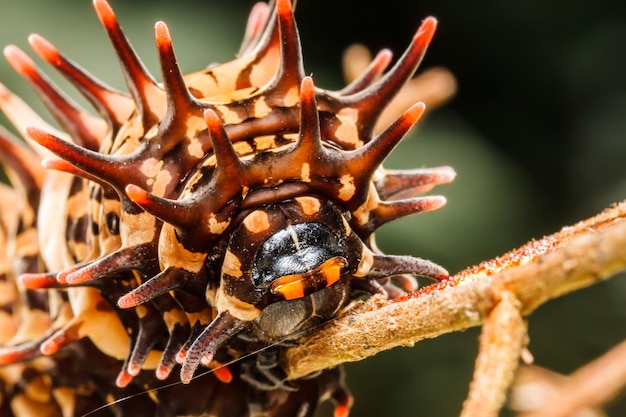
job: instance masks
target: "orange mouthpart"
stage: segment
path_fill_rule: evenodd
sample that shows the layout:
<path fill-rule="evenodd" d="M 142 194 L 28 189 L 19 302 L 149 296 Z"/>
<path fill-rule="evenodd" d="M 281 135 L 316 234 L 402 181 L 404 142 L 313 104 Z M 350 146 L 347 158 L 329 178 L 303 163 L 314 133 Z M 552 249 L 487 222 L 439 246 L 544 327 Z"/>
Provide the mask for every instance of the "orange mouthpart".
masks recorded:
<path fill-rule="evenodd" d="M 282 295 L 285 300 L 290 300 L 300 298 L 330 286 L 339 280 L 341 276 L 342 269 L 347 266 L 347 262 L 345 258 L 341 257 L 333 257 L 322 264 L 314 270 L 301 274 L 287 275 L 279 278 L 272 283 L 270 290 L 273 294 Z"/>

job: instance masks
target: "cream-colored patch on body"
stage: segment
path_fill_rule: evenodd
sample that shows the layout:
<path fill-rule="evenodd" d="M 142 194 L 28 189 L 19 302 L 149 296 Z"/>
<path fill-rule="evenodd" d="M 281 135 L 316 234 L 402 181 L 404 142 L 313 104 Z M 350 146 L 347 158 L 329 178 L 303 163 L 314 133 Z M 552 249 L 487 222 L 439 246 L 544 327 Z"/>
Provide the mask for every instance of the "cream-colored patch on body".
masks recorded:
<path fill-rule="evenodd" d="M 246 321 L 252 321 L 262 312 L 251 304 L 244 302 L 233 296 L 226 294 L 223 290 L 221 285 L 218 289 L 216 296 L 216 307 L 219 312 L 228 311 L 233 316 L 238 319 Z"/>
<path fill-rule="evenodd" d="M 292 107 L 297 105 L 300 101 L 300 95 L 299 86 L 294 86 L 288 90 L 283 97 L 283 102 L 284 106 L 288 107 Z"/>
<path fill-rule="evenodd" d="M 149 158 L 145 160 L 141 165 L 140 170 L 146 177 L 151 178 L 155 177 L 162 169 L 163 161 L 155 158 Z"/>
<path fill-rule="evenodd" d="M 175 227 L 170 224 L 164 224 L 159 235 L 159 256 L 160 266 L 162 270 L 169 268 L 178 268 L 191 273 L 196 273 L 200 271 L 204 265 L 206 257 L 206 253 L 200 252 L 192 252 L 184 248 L 177 238 Z"/>
<path fill-rule="evenodd" d="M 354 178 L 351 174 L 346 174 L 341 176 L 339 180 L 342 185 L 340 189 L 338 194 L 338 198 L 344 201 L 348 201 L 354 196 L 356 189 L 354 182 Z"/>
<path fill-rule="evenodd" d="M 68 250 L 68 243 L 66 237 L 66 229 L 69 218 L 77 218 L 87 215 L 89 196 L 87 186 L 79 192 L 73 195 L 65 202 L 63 201 L 69 193 L 74 176 L 64 172 L 48 170 L 45 179 L 40 196 L 39 214 L 37 218 L 37 231 L 41 255 L 49 270 L 60 270 L 68 267 L 75 262 Z"/>
<path fill-rule="evenodd" d="M 193 173 L 187 181 L 184 188 L 178 198 L 181 200 L 188 198 L 193 195 L 193 191 L 197 182 L 201 180 L 203 176 L 200 169 L 197 172 Z M 216 162 L 215 156 L 210 156 L 203 161 L 202 166 L 205 167 L 214 167 Z"/>
<path fill-rule="evenodd" d="M 112 146 L 111 150 L 105 149 L 104 152 L 113 155 L 119 156 L 132 153 L 136 150 L 139 143 L 139 139 L 144 137 L 145 132 L 142 121 L 139 117 L 133 117 L 127 122 L 123 124 L 111 144 Z"/>
<path fill-rule="evenodd" d="M 195 137 L 193 137 L 189 139 L 189 143 L 187 146 L 187 151 L 191 156 L 196 158 L 199 159 L 203 157 L 204 153 L 202 149 L 202 145 L 200 141 Z"/>
<path fill-rule="evenodd" d="M 197 322 L 201 324 L 206 325 L 210 323 L 214 319 L 215 315 L 212 309 L 204 309 L 198 312 L 186 312 L 188 319 L 189 323 L 193 324 Z"/>
<path fill-rule="evenodd" d="M 243 141 L 241 141 L 233 143 L 233 147 L 238 155 L 248 155 L 252 153 L 254 151 L 251 145 L 247 142 Z"/>
<path fill-rule="evenodd" d="M 341 218 L 344 229 L 346 232 L 346 234 L 350 233 L 351 231 L 352 230 L 348 221 L 345 217 L 346 216 L 342 215 Z"/>
<path fill-rule="evenodd" d="M 224 257 L 222 268 L 222 273 L 236 278 L 240 278 L 244 275 L 241 269 L 242 264 L 238 257 L 232 252 L 230 250 L 226 250 Z"/>
<path fill-rule="evenodd" d="M 205 291 L 205 298 L 210 307 L 215 305 L 216 289 L 209 285 L 207 285 Z"/>
<path fill-rule="evenodd" d="M 254 107 L 254 112 L 253 117 L 258 118 L 264 117 L 271 113 L 271 107 L 267 104 L 266 99 L 266 98 L 262 96 L 255 100 Z"/>
<path fill-rule="evenodd" d="M 230 220 L 224 221 L 219 221 L 213 213 L 209 217 L 207 224 L 210 233 L 218 235 L 224 232 L 224 231 L 230 224 Z"/>
<path fill-rule="evenodd" d="M 161 170 L 157 175 L 154 181 L 148 181 L 148 184 L 152 186 L 151 193 L 156 196 L 160 197 L 164 196 L 168 185 L 172 182 L 172 177 L 171 173 L 167 170 Z M 152 184 L 149 183 L 152 182 Z"/>
<path fill-rule="evenodd" d="M 157 124 L 155 124 L 146 132 L 143 139 L 146 140 L 150 140 L 157 136 L 157 135 L 159 131 L 159 125 Z"/>
<path fill-rule="evenodd" d="M 208 98 L 213 106 L 215 106 L 214 108 L 230 107 L 244 109 L 241 102 L 245 102 L 247 103 L 251 101 L 251 97 L 258 91 L 258 87 L 248 87 L 237 90 L 224 91 L 219 94 L 213 95 Z M 239 123 L 243 120 L 240 116 L 239 118 Z"/>
<path fill-rule="evenodd" d="M 301 181 L 306 183 L 311 182 L 310 173 L 310 164 L 308 163 L 303 163 L 301 169 L 300 177 Z"/>
<path fill-rule="evenodd" d="M 362 277 L 367 276 L 371 269 L 373 265 L 374 261 L 374 256 L 372 252 L 364 244 L 363 248 L 360 261 L 357 270 L 353 275 L 356 277 Z"/>
<path fill-rule="evenodd" d="M 250 81 L 252 85 L 262 86 L 269 82 L 275 74 L 281 60 L 279 54 L 280 48 L 272 44 L 261 61 L 256 63 L 252 66 L 252 70 L 250 74 Z M 242 68 L 243 66 L 237 67 Z M 239 73 L 238 69 L 237 73 Z"/>
<path fill-rule="evenodd" d="M 228 106 L 222 105 L 216 105 L 215 108 L 219 113 L 221 117 L 223 124 L 237 124 L 242 122 L 241 118 L 238 113 L 232 110 Z"/>
<path fill-rule="evenodd" d="M 257 56 L 249 57 L 244 56 L 232 61 L 223 64 L 212 66 L 210 69 L 190 74 L 185 76 L 186 84 L 202 92 L 204 97 L 210 98 L 213 101 L 218 101 L 215 97 L 234 91 L 236 91 L 238 78 L 241 68 L 245 68 Z M 263 82 L 259 83 L 252 83 L 252 85 L 263 85 L 270 79 L 266 76 Z M 212 75 L 207 75 L 208 71 Z M 275 74 L 272 71 L 270 75 Z"/>
<path fill-rule="evenodd" d="M 49 240 L 59 241 L 54 244 L 65 248 L 65 231 L 67 224 L 68 218 L 79 218 L 87 214 L 86 208 L 89 197 L 86 188 L 68 198 L 69 191 L 74 178 L 74 176 L 64 172 L 50 171 L 46 171 L 46 178 L 40 196 L 39 216 L 37 216 L 37 227 L 40 237 L 39 242 L 44 250 Z M 34 212 L 29 205 L 19 212 L 23 224 L 30 224 L 34 219 Z M 50 246 L 55 255 L 58 248 Z M 56 236 L 63 236 L 59 239 L 55 239 Z"/>
<path fill-rule="evenodd" d="M 204 71 L 198 71 L 184 76 L 185 83 L 189 86 L 193 87 L 194 90 L 201 92 L 201 97 L 207 97 L 215 95 L 220 93 L 219 88 L 215 80 L 212 76 L 208 76 Z M 225 81 L 223 84 L 227 84 Z"/>
<path fill-rule="evenodd" d="M 336 113 L 336 117 L 341 123 L 334 133 L 341 142 L 352 144 L 355 150 L 363 146 L 363 142 L 360 140 L 356 122 L 358 118 L 358 110 L 351 108 L 345 108 Z"/>
<path fill-rule="evenodd" d="M 141 164 L 140 170 L 148 179 L 147 184 L 152 187 L 151 192 L 155 195 L 161 197 L 165 194 L 165 190 L 172 180 L 172 176 L 170 172 L 163 168 L 163 161 L 155 158 L 148 158 Z"/>
<path fill-rule="evenodd" d="M 206 129 L 206 123 L 203 117 L 198 116 L 194 115 L 189 115 L 186 120 L 187 131 L 186 132 L 186 137 L 189 138 L 195 137 L 198 132 Z"/>
<path fill-rule="evenodd" d="M 89 287 L 72 287 L 67 290 L 74 315 L 73 321 L 78 325 L 79 337 L 89 337 L 99 350 L 107 355 L 120 360 L 125 359 L 128 354 L 128 348 L 130 339 L 126 330 L 116 313 L 102 297 L 97 289 Z"/>
<path fill-rule="evenodd" d="M 135 311 L 138 317 L 138 318 L 142 319 L 146 317 L 148 313 L 148 311 L 145 305 L 139 305 L 135 307 Z"/>
<path fill-rule="evenodd" d="M 371 211 L 377 208 L 379 204 L 380 200 L 377 193 L 373 185 L 371 185 L 367 200 L 359 207 L 353 212 L 353 215 L 359 225 L 365 225 L 369 220 Z"/>
<path fill-rule="evenodd" d="M 243 224 L 248 231 L 252 233 L 260 233 L 266 231 L 270 226 L 269 220 L 268 216 L 266 212 L 262 210 L 256 210 L 248 215 L 243 221 Z"/>
<path fill-rule="evenodd" d="M 265 136 L 261 136 L 254 138 L 254 143 L 257 150 L 257 151 L 261 151 L 269 149 L 275 147 L 276 139 L 275 141 L 275 136 L 271 135 L 263 135 Z"/>
<path fill-rule="evenodd" d="M 156 218 L 147 212 L 143 212 L 135 215 L 125 215 L 123 219 L 120 220 L 120 235 L 125 237 L 124 242 L 127 247 L 139 245 L 151 241 L 155 238 L 156 230 Z"/>
<path fill-rule="evenodd" d="M 305 214 L 310 216 L 318 213 L 321 207 L 321 203 L 319 199 L 313 197 L 309 197 L 305 196 L 306 197 L 299 197 L 295 198 L 295 199 L 301 207 L 304 213 Z"/>
<path fill-rule="evenodd" d="M 163 319 L 168 329 L 174 328 L 177 324 L 182 325 L 187 322 L 187 316 L 183 312 L 178 309 L 174 309 L 167 311 L 163 312 Z"/>

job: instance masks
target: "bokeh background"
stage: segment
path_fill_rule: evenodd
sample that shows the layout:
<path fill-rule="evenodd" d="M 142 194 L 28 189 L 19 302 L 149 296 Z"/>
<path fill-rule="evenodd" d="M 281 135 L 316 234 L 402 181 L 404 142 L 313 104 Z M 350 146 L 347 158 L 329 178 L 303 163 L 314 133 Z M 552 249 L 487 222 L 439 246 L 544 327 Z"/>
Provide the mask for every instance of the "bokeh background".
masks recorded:
<path fill-rule="evenodd" d="M 341 88 L 341 53 L 348 45 L 360 41 L 375 51 L 388 46 L 398 57 L 425 16 L 435 15 L 441 24 L 422 67 L 443 66 L 454 72 L 459 84 L 458 94 L 450 103 L 428 116 L 385 164 L 390 167 L 453 165 L 459 174 L 455 183 L 435 190 L 448 196 L 447 208 L 385 226 L 379 233 L 379 244 L 386 252 L 411 254 L 435 260 L 454 272 L 485 260 L 593 214 L 626 196 L 626 3 L 620 0 L 512 1 L 389 0 L 371 5 L 357 0 L 299 0 L 296 14 L 304 46 L 306 71 L 313 74 L 319 87 Z M 348 383 L 356 397 L 353 416 L 458 416 L 470 378 L 477 346 L 478 328 L 383 353 L 360 363 L 346 365 Z M 152 31 L 154 20 L 168 21 L 181 67 L 188 72 L 231 58 L 238 48 L 251 0 L 224 1 L 210 0 L 110 0 L 127 34 L 154 73 L 158 74 Z M 626 337 L 626 280 L 621 277 L 548 303 L 530 317 L 530 349 L 538 365 L 568 374 Z M 88 0 L 0 0 L 0 45 L 13 43 L 29 51 L 25 37 L 36 31 L 74 59 L 112 85 L 123 89 L 123 83 L 110 48 Z M 29 88 L 4 61 L 0 65 L 0 80 L 38 109 L 42 109 Z M 626 398 L 614 402 L 607 410 L 609 416 L 626 416 Z M 331 415 L 330 407 L 322 408 L 322 415 Z"/>

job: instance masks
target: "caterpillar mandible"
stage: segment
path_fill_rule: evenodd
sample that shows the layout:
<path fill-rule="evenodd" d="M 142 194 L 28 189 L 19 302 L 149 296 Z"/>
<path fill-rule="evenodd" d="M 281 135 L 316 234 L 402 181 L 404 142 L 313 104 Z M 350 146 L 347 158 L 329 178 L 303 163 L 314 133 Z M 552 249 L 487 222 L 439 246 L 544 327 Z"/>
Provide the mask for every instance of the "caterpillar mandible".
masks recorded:
<path fill-rule="evenodd" d="M 375 127 L 383 111 L 415 72 L 434 33 L 437 20 L 426 17 L 404 53 L 389 70 L 391 52 L 382 50 L 360 76 L 338 92 L 321 89 L 305 71 L 291 0 L 259 3 L 251 11 L 241 49 L 234 60 L 184 76 L 179 69 L 168 29 L 161 21 L 154 28 L 162 81 L 149 73 L 125 36 L 110 5 L 104 0 L 94 0 L 94 7 L 116 53 L 129 93 L 108 87 L 37 34 L 28 38 L 32 49 L 80 91 L 96 110 L 97 116 L 75 104 L 15 45 L 5 48 L 6 59 L 30 83 L 50 109 L 61 130 L 49 125 L 4 86 L 0 86 L 0 107 L 18 130 L 25 132 L 26 144 L 5 130 L 0 131 L 0 157 L 12 187 L 2 185 L 0 226 L 2 303 L 0 352 L 1 412 L 3 416 L 80 416 L 109 403 L 97 415 L 134 416 L 311 416 L 320 400 L 333 399 L 336 417 L 347 416 L 352 400 L 338 368 L 296 380 L 287 380 L 279 362 L 281 350 L 318 325 L 337 316 L 352 301 L 364 294 L 383 294 L 392 299 L 417 288 L 414 274 L 438 280 L 448 277 L 445 269 L 422 258 L 381 254 L 373 234 L 383 223 L 445 205 L 444 197 L 419 195 L 436 185 L 451 182 L 455 174 L 451 167 L 388 171 L 380 164 L 425 112 L 422 102 L 411 106 L 379 133 Z M 158 387 L 146 395 L 113 402 Z M 216 371 L 196 378 L 206 366 Z"/>

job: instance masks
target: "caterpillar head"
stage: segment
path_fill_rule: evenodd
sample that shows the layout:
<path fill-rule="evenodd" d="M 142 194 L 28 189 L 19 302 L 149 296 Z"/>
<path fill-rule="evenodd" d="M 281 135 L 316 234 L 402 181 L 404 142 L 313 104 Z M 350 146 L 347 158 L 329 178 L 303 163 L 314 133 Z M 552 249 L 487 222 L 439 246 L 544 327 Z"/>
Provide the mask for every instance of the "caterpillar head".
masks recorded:
<path fill-rule="evenodd" d="M 416 257 L 383 255 L 376 249 L 372 234 L 381 225 L 401 217 L 442 207 L 444 197 L 416 195 L 423 190 L 453 180 L 455 171 L 448 167 L 402 171 L 384 170 L 381 163 L 425 112 L 423 103 L 414 104 L 380 134 L 373 129 L 382 111 L 416 70 L 435 31 L 436 19 L 426 18 L 403 55 L 389 71 L 384 72 L 391 58 L 386 51 L 378 55 L 363 75 L 341 91 L 319 89 L 305 73 L 290 0 L 253 8 L 242 50 L 236 60 L 185 76 L 180 73 L 166 24 L 156 23 L 155 34 L 163 81 L 157 84 L 136 56 L 105 0 L 93 2 L 121 63 L 130 96 L 103 86 L 40 37 L 30 37 L 34 50 L 70 80 L 102 114 L 105 121 L 87 116 L 62 97 L 20 50 L 12 49 L 8 60 L 30 80 L 56 111 L 74 141 L 38 128 L 28 128 L 28 135 L 60 158 L 45 160 L 46 167 L 72 173 L 90 183 L 92 227 L 83 238 L 91 249 L 75 256 L 80 263 L 51 274 L 23 276 L 26 287 L 69 286 L 115 281 L 132 288 L 116 300 L 117 307 L 128 310 L 161 301 L 180 291 L 204 302 L 211 314 L 180 350 L 163 352 L 163 361 L 170 363 L 174 354 L 182 364 L 181 381 L 189 382 L 200 363 L 209 362 L 218 349 L 243 330 L 267 341 L 291 338 L 338 313 L 355 289 L 386 292 L 379 280 L 394 277 L 410 290 L 414 288 L 406 273 L 439 279 L 448 275 L 442 267 Z M 135 373 L 146 351 L 129 358 Z M 170 364 L 160 375 L 168 376 Z"/>

